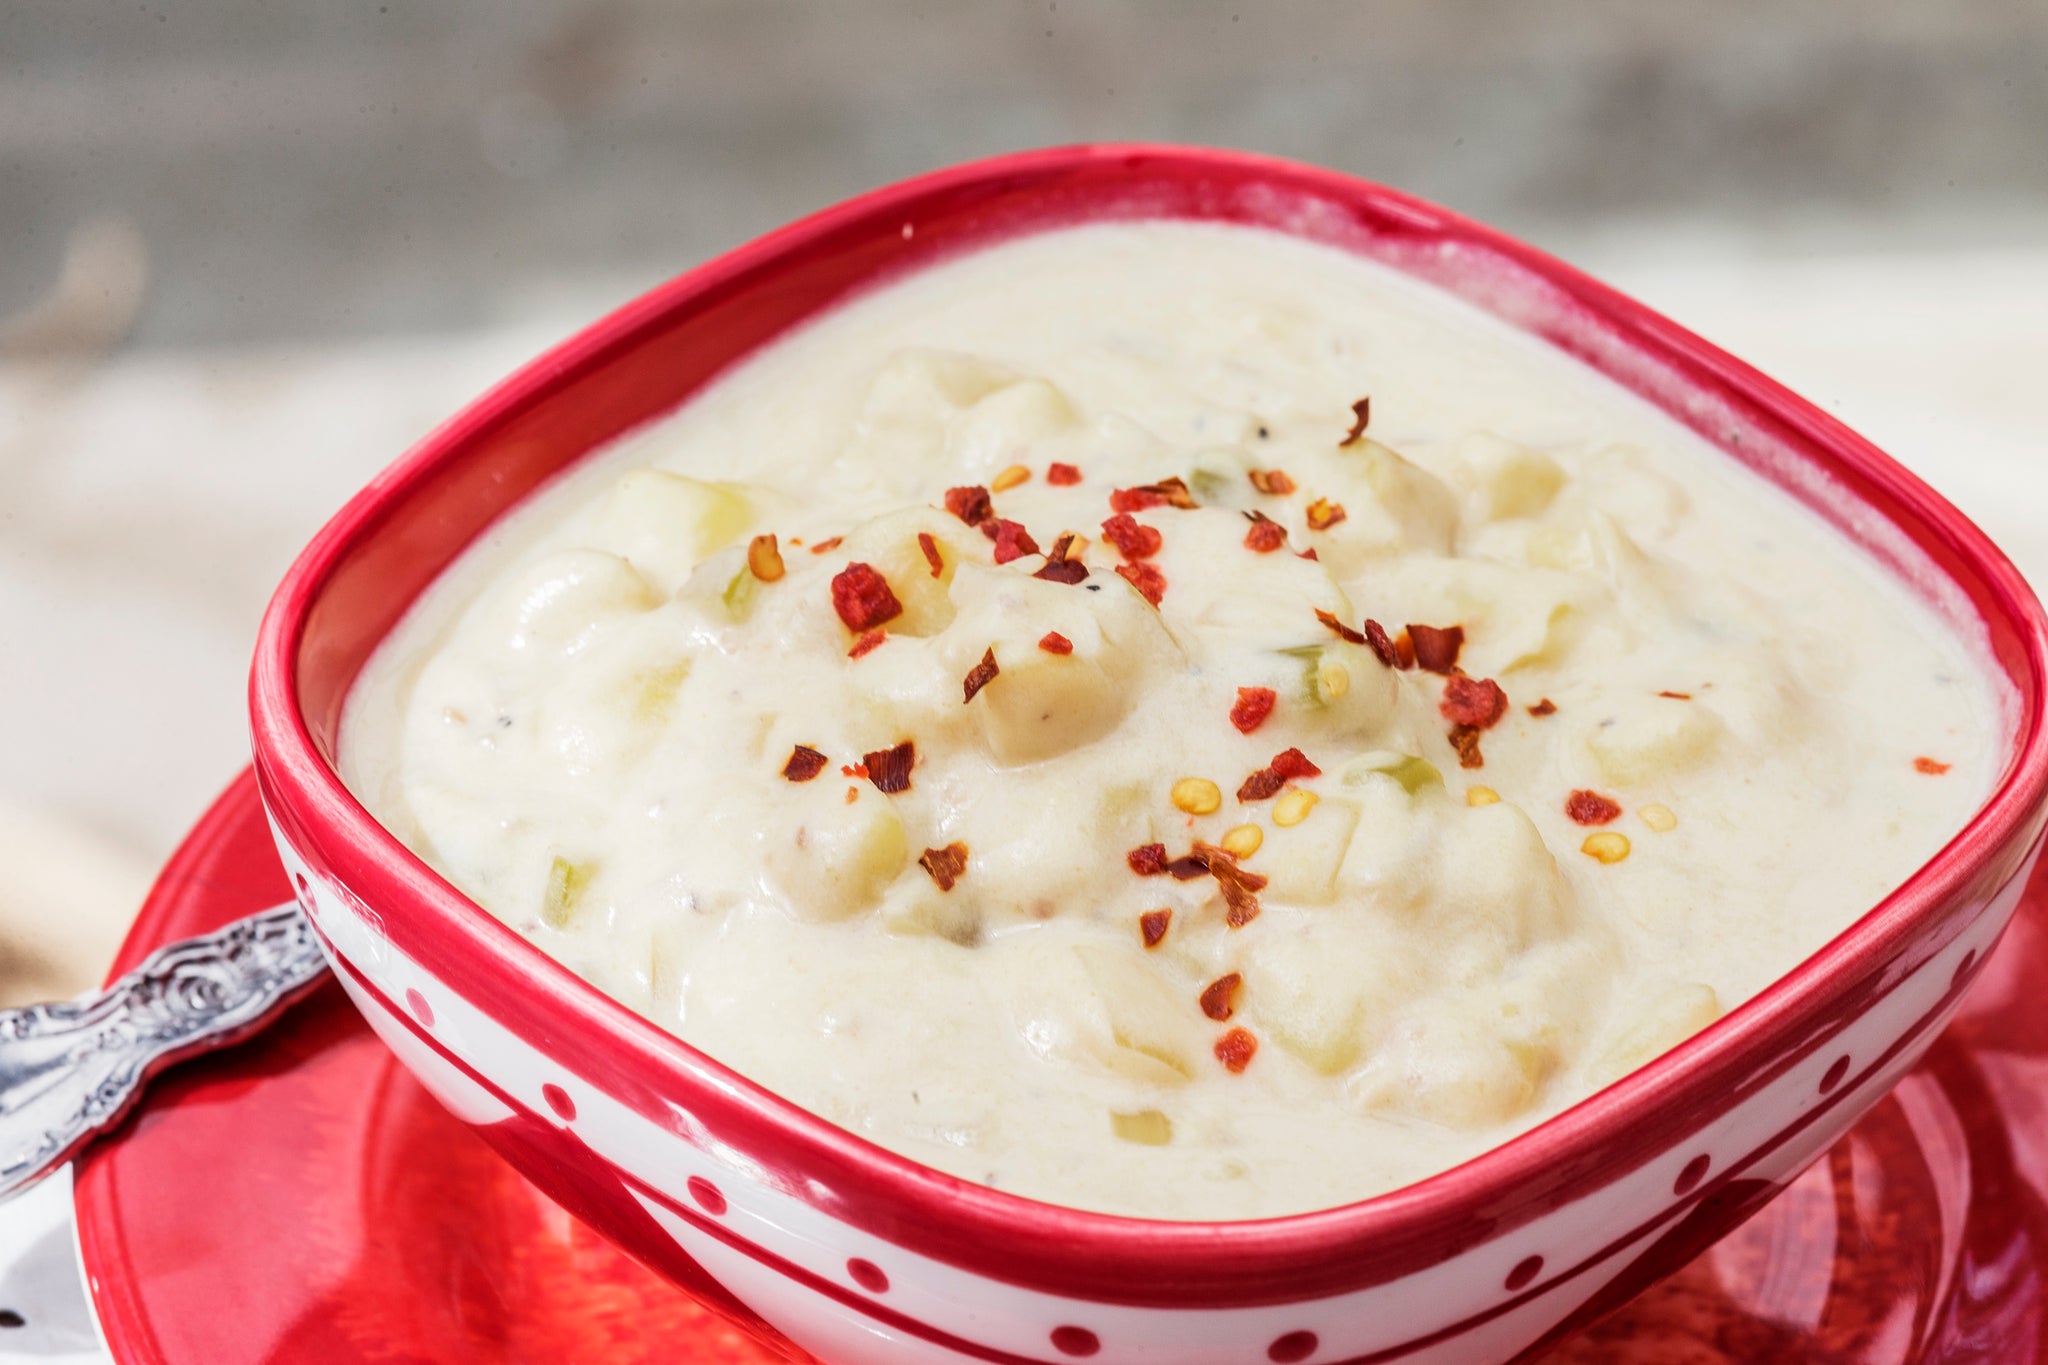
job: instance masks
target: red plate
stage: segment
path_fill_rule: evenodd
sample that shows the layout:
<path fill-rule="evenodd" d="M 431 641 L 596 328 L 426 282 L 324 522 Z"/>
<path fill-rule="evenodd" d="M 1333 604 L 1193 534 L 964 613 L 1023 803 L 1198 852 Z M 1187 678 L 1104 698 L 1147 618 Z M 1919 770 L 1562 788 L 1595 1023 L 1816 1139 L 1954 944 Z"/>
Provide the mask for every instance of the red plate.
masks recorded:
<path fill-rule="evenodd" d="M 91 1290 L 116 1358 L 125 1365 L 448 1365 L 457 1362 L 531 1362 L 535 1365 L 754 1365 L 771 1357 L 561 1212 L 424 1094 L 330 986 L 252 1044 L 181 1069 L 155 1084 L 142 1113 L 80 1165 L 77 1218 Z M 2037 880 L 2003 944 L 1948 1031 L 1896 1091 L 1775 1202 L 1680 1273 L 1553 1357 L 1560 1365 L 1753 1362 L 2028 1362 L 2048 1359 L 2042 1287 L 2048 1272 L 2048 997 L 2028 983 L 2048 979 L 2048 917 Z M 124 971 L 154 946 L 291 898 L 247 774 L 200 821 L 154 888 L 115 968 Z"/>

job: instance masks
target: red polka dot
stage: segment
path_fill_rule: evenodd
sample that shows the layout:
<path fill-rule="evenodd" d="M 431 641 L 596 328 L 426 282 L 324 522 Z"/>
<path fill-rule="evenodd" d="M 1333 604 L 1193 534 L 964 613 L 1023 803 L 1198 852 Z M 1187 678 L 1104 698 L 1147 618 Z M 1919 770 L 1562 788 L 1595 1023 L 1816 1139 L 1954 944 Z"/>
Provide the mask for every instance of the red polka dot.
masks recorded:
<path fill-rule="evenodd" d="M 435 1022 L 435 1014 L 429 1002 L 417 989 L 408 987 L 405 993 L 405 1001 L 408 1009 L 422 1025 L 432 1029 Z"/>
<path fill-rule="evenodd" d="M 1076 1357 L 1088 1357 L 1097 1354 L 1100 1349 L 1100 1341 L 1095 1333 L 1085 1328 L 1068 1325 L 1055 1328 L 1050 1337 L 1052 1345 L 1063 1354 Z"/>
<path fill-rule="evenodd" d="M 691 1176 L 687 1182 L 687 1188 L 693 1199 L 706 1211 L 715 1216 L 724 1216 L 728 1207 L 726 1199 L 715 1185 L 708 1180 L 697 1176 Z"/>
<path fill-rule="evenodd" d="M 1836 1059 L 1824 1075 L 1819 1084 L 1819 1094 L 1824 1095 L 1831 1093 L 1845 1078 L 1851 1063 L 1850 1057 L 1845 1054 Z"/>
<path fill-rule="evenodd" d="M 542 1088 L 542 1097 L 550 1109 L 561 1119 L 566 1122 L 574 1121 L 578 1112 L 573 1100 L 561 1087 L 552 1083 L 545 1083 Z"/>
<path fill-rule="evenodd" d="M 1674 1183 L 1673 1191 L 1674 1195 L 1683 1196 L 1697 1187 L 1707 1174 L 1711 1166 L 1711 1158 L 1706 1154 L 1700 1154 L 1692 1158 L 1682 1170 Z"/>
<path fill-rule="evenodd" d="M 1541 1272 L 1544 1264 L 1543 1256 L 1538 1255 L 1530 1255 L 1517 1264 L 1506 1278 L 1505 1287 L 1508 1291 L 1518 1291 L 1534 1281 Z"/>
<path fill-rule="evenodd" d="M 1268 1359 L 1281 1365 L 1293 1365 L 1306 1359 L 1316 1351 L 1319 1345 L 1319 1339 L 1315 1333 L 1303 1330 L 1288 1333 L 1275 1340 L 1268 1348 Z"/>
<path fill-rule="evenodd" d="M 890 1286 L 888 1278 L 881 1268 L 870 1261 L 860 1258 L 854 1258 L 848 1261 L 846 1269 L 849 1276 L 857 1285 L 871 1293 L 878 1294 L 886 1293 Z"/>

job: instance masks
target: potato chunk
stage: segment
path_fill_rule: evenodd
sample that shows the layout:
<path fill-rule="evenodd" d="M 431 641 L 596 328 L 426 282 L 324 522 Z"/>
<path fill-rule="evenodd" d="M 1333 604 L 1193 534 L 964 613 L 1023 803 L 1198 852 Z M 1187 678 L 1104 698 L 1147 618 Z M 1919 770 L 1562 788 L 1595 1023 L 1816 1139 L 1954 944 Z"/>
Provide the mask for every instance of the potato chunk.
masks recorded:
<path fill-rule="evenodd" d="M 955 676 L 962 676 L 991 648 L 1002 672 L 977 695 L 969 710 L 995 759 L 1007 765 L 1028 763 L 1089 743 L 1116 728 L 1132 704 L 1140 678 L 1154 665 L 1178 658 L 1178 649 L 1143 600 L 1120 579 L 1108 578 L 1100 592 L 1038 580 L 1012 569 L 960 564 L 950 594 L 958 614 L 943 635 L 942 649 Z M 1072 654 L 1060 655 L 1042 650 L 1037 642 L 1051 629 L 1072 641 Z"/>
<path fill-rule="evenodd" d="M 931 508 L 910 508 L 865 521 L 846 537 L 845 548 L 848 559 L 868 563 L 884 576 L 902 607 L 902 614 L 886 623 L 890 634 L 920 637 L 933 635 L 944 629 L 956 613 L 949 592 L 956 566 L 964 559 L 986 555 L 986 548 L 975 548 L 968 537 L 980 538 L 955 517 Z M 935 576 L 918 536 L 929 536 L 942 564 Z"/>
<path fill-rule="evenodd" d="M 510 655 L 530 659 L 559 658 L 581 651 L 605 624 L 652 609 L 658 600 L 650 584 L 626 560 L 599 550 L 574 549 L 548 555 L 492 593 L 478 607 L 487 637 L 493 636 Z"/>
<path fill-rule="evenodd" d="M 1476 520 L 1484 522 L 1537 516 L 1544 511 L 1565 483 L 1566 474 L 1550 456 L 1490 433 L 1480 432 L 1467 437 L 1457 446 L 1458 476 Z"/>
<path fill-rule="evenodd" d="M 624 558 L 665 592 L 674 592 L 705 557 L 732 544 L 753 527 L 757 516 L 756 499 L 744 485 L 708 482 L 656 469 L 640 469 L 623 476 L 614 486 L 596 516 L 594 543 Z"/>
<path fill-rule="evenodd" d="M 1612 782 L 1630 784 L 1668 780 L 1711 759 L 1726 732 L 1715 711 L 1701 701 L 1651 696 L 1631 698 L 1615 707 L 1602 724 L 1590 732 L 1585 742 L 1605 777 Z"/>
<path fill-rule="evenodd" d="M 765 872 L 772 888 L 806 920 L 823 921 L 847 919 L 874 906 L 887 886 L 909 863 L 909 844 L 903 825 L 888 798 L 869 790 L 847 805 L 835 784 L 818 783 L 805 786 L 791 801 L 797 808 L 794 823 L 770 838 L 765 851 Z"/>
<path fill-rule="evenodd" d="M 1062 392 L 1046 380 L 1033 378 L 1015 382 L 990 392 L 952 420 L 947 443 L 957 467 L 984 472 L 1027 459 L 1034 444 L 1073 425 L 1077 416 Z"/>
<path fill-rule="evenodd" d="M 1251 946 L 1247 977 L 1256 982 L 1256 1011 L 1259 1024 L 1278 1044 L 1323 1074 L 1338 1075 L 1357 1064 L 1372 1040 L 1427 977 L 1422 964 L 1411 959 L 1402 940 L 1379 938 L 1369 932 L 1370 918 L 1349 921 L 1324 916 L 1288 924 L 1289 933 L 1268 933 Z M 1369 918 L 1371 910 L 1350 909 L 1339 913 Z"/>
<path fill-rule="evenodd" d="M 1504 801 L 1478 807 L 1451 807 L 1452 817 L 1440 827 L 1435 858 L 1429 863 L 1434 922 L 1438 932 L 1472 940 L 1470 947 L 1485 947 L 1475 958 L 1492 963 L 1494 953 L 1519 951 L 1559 935 L 1572 923 L 1574 906 L 1552 854 L 1531 820 L 1514 804 Z"/>
<path fill-rule="evenodd" d="M 1488 1020 L 1470 1013 L 1449 1012 L 1406 1019 L 1360 1079 L 1359 1095 L 1373 1106 L 1391 1108 L 1455 1128 L 1481 1128 L 1509 1120 L 1528 1108 L 1556 1060 L 1549 1050 L 1506 1037 Z"/>
<path fill-rule="evenodd" d="M 1038 942 L 1035 930 L 1003 944 L 1019 956 L 1017 979 L 1022 985 L 1016 1022 L 1027 1047 L 1049 1061 L 1072 1063 L 1141 1082 L 1174 1086 L 1196 1076 L 1208 1036 L 1200 1014 L 1162 977 L 1137 947 L 1113 947 L 1105 943 Z"/>
<path fill-rule="evenodd" d="M 880 368 L 865 397 L 846 459 L 864 468 L 906 472 L 890 479 L 905 495 L 915 491 L 912 472 L 941 464 L 984 475 L 1018 459 L 1032 444 L 1073 424 L 1074 414 L 1064 395 L 1053 385 L 982 358 L 935 349 L 915 348 L 897 352 Z"/>
<path fill-rule="evenodd" d="M 1334 900 L 1337 874 L 1360 818 L 1360 807 L 1353 802 L 1337 797 L 1323 797 L 1299 823 L 1267 831 L 1259 858 L 1259 870 L 1270 879 L 1266 893 L 1272 900 L 1301 905 L 1322 905 Z"/>
<path fill-rule="evenodd" d="M 1454 545 L 1459 521 L 1458 498 L 1445 483 L 1384 445 L 1369 439 L 1345 450 L 1334 477 L 1320 478 L 1312 492 L 1335 500 L 1345 508 L 1345 519 L 1325 531 L 1311 533 L 1307 539 L 1337 578 L 1349 581 L 1377 560 L 1401 550 L 1448 554 Z"/>

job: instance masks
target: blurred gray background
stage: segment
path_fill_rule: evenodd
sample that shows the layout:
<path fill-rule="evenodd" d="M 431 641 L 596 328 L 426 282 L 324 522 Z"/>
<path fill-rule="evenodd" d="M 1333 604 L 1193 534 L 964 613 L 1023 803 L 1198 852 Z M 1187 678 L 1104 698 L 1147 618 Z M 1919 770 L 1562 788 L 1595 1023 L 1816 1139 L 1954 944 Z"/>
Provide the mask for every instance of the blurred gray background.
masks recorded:
<path fill-rule="evenodd" d="M 837 0 L 585 0 L 548 7 L 497 0 L 0 0 L 0 867 L 0 1000 L 72 989 L 95 974 L 158 862 L 245 758 L 242 680 L 258 613 L 293 552 L 364 480 L 494 378 L 583 322 L 706 256 L 863 188 L 1009 148 L 1097 139 L 1170 139 L 1277 152 L 1387 181 L 1493 222 L 1605 275 L 1861 424 L 1978 516 L 2031 570 L 2048 571 L 2048 476 L 2041 473 L 2041 379 L 2048 357 L 2048 0 L 1720 0 L 1716 3 L 1222 0 Z"/>
<path fill-rule="evenodd" d="M 1112 137 L 1215 143 L 1303 158 L 1399 185 L 1570 253 L 1613 232 L 1733 234 L 1791 252 L 1860 243 L 2039 240 L 2048 208 L 2048 5 L 2039 0 L 1536 0 L 1532 3 L 1148 0 L 927 3 L 922 0 L 586 0 L 558 5 L 310 0 L 9 0 L 0 24 L 0 314 L 29 306 L 48 286 L 79 223 L 110 216 L 132 224 L 147 248 L 150 280 L 131 335 L 145 346 L 370 334 L 504 320 L 599 279 L 621 295 L 814 207 L 920 170 L 1004 149 Z"/>

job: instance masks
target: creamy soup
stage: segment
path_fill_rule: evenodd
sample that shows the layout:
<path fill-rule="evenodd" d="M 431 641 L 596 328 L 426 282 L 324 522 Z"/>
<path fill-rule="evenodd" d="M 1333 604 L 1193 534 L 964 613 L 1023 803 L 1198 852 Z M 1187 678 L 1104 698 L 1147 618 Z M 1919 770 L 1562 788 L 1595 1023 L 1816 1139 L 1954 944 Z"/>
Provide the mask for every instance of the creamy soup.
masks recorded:
<path fill-rule="evenodd" d="M 2001 720 L 1975 636 L 1961 637 L 1837 533 L 1666 417 L 1540 344 L 1375 263 L 1256 229 L 1150 222 L 1055 231 L 968 255 L 867 295 L 752 356 L 675 413 L 578 468 L 497 527 L 420 601 L 356 684 L 342 727 L 342 775 L 375 816 L 478 903 L 613 996 L 769 1089 L 883 1146 L 966 1179 L 1063 1205 L 1167 1219 L 1243 1219 L 1339 1205 L 1439 1172 L 1558 1112 L 1717 1019 L 1843 930 L 1951 838 L 1988 790 Z"/>

